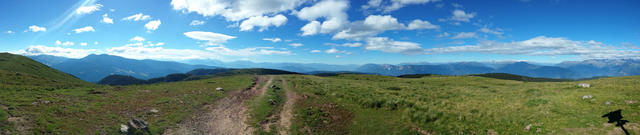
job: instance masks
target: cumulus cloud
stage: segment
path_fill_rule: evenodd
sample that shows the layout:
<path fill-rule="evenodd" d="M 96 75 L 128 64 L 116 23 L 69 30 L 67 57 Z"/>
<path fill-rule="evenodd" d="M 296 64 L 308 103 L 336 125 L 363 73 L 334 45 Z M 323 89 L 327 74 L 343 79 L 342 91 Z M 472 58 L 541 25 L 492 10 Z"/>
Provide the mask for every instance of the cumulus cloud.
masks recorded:
<path fill-rule="evenodd" d="M 301 43 L 290 43 L 289 46 L 291 46 L 295 48 L 302 46 L 304 45 Z"/>
<path fill-rule="evenodd" d="M 278 42 L 283 41 L 279 38 L 263 38 L 263 40 L 268 41 L 275 42 L 273 43 Z"/>
<path fill-rule="evenodd" d="M 321 26 L 320 22 L 316 21 L 312 21 L 302 27 L 301 30 L 302 31 L 304 32 L 300 35 L 302 36 L 305 36 L 314 35 L 320 32 L 320 26 Z"/>
<path fill-rule="evenodd" d="M 450 35 L 450 33 L 446 32 L 439 34 L 435 37 L 440 38 L 449 37 Z"/>
<path fill-rule="evenodd" d="M 136 36 L 132 38 L 131 37 L 130 41 L 142 42 L 146 40 L 145 39 L 139 36 Z"/>
<path fill-rule="evenodd" d="M 194 13 L 199 14 L 203 16 L 223 16 L 226 20 L 231 21 L 240 21 L 252 17 L 259 16 L 263 16 L 266 14 L 275 14 L 281 12 L 293 10 L 301 4 L 305 2 L 305 0 L 238 0 L 234 1 L 218 0 L 172 0 L 171 4 L 174 10 L 178 10 L 184 13 Z"/>
<path fill-rule="evenodd" d="M 137 13 L 139 14 L 135 14 L 124 18 L 121 20 L 134 21 L 143 21 L 151 19 L 152 18 L 148 15 L 145 15 L 141 13 Z"/>
<path fill-rule="evenodd" d="M 228 40 L 236 38 L 235 36 L 231 36 L 223 34 L 210 32 L 198 31 L 190 31 L 192 32 L 188 32 L 184 33 L 184 35 L 190 38 L 198 40 L 207 41 L 208 41 L 205 45 L 204 43 L 205 46 L 216 45 L 221 45 L 219 44 L 224 43 Z"/>
<path fill-rule="evenodd" d="M 478 35 L 474 32 L 459 32 L 461 33 L 457 33 L 454 37 L 453 35 L 452 39 L 459 39 L 472 38 L 476 38 L 477 36 Z"/>
<path fill-rule="evenodd" d="M 366 10 L 369 9 L 373 9 L 377 11 L 389 12 L 397 10 L 408 5 L 419 4 L 427 4 L 425 3 L 440 1 L 438 0 L 369 0 L 367 4 L 362 6 L 362 8 Z"/>
<path fill-rule="evenodd" d="M 367 50 L 373 50 L 391 53 L 413 54 L 419 54 L 423 52 L 423 50 L 420 46 L 419 44 L 411 42 L 399 41 L 395 41 L 386 37 L 371 37 L 366 39 L 366 45 L 363 46 Z"/>
<path fill-rule="evenodd" d="M 464 22 L 469 22 L 472 17 L 473 19 L 476 15 L 476 13 L 475 12 L 471 13 L 466 13 L 466 12 L 462 10 L 457 9 L 453 11 L 453 15 L 450 19 L 450 20 Z"/>
<path fill-rule="evenodd" d="M 113 24 L 113 19 L 108 17 L 108 14 L 104 14 L 103 17 L 104 18 L 100 21 L 103 23 L 109 24 Z"/>
<path fill-rule="evenodd" d="M 191 26 L 195 26 L 202 25 L 206 22 L 199 20 L 193 20 L 190 24 Z"/>
<path fill-rule="evenodd" d="M 357 21 L 350 24 L 348 28 L 339 32 L 333 36 L 333 39 L 342 39 L 361 40 L 367 37 L 371 37 L 388 30 L 397 30 L 406 29 L 403 23 L 399 23 L 397 19 L 389 15 L 370 15 L 363 21 Z"/>
<path fill-rule="evenodd" d="M 10 34 L 14 34 L 16 32 L 14 32 L 10 30 L 9 30 L 5 33 Z"/>
<path fill-rule="evenodd" d="M 565 38 L 557 37 L 538 36 L 528 40 L 512 42 L 483 41 L 473 45 L 454 46 L 439 48 L 433 48 L 425 50 L 426 54 L 456 53 L 461 52 L 473 52 L 497 54 L 518 55 L 542 55 L 546 56 L 563 55 L 577 55 L 587 59 L 606 58 L 640 58 L 640 51 L 635 50 L 621 49 L 611 45 L 607 45 L 600 42 L 592 41 L 576 41 Z"/>
<path fill-rule="evenodd" d="M 87 26 L 85 27 L 79 28 L 72 30 L 75 31 L 78 35 L 78 33 L 89 32 L 93 32 L 96 30 L 91 26 Z"/>
<path fill-rule="evenodd" d="M 337 31 L 341 29 L 349 23 L 348 16 L 346 12 L 349 7 L 349 2 L 345 0 L 326 0 L 316 3 L 309 7 L 304 7 L 296 14 L 299 19 L 310 21 L 309 23 L 304 26 L 301 30 L 304 33 L 301 35 L 314 35 L 320 33 L 329 33 Z M 317 19 L 321 18 L 325 19 L 321 24 Z"/>
<path fill-rule="evenodd" d="M 287 18 L 283 15 L 279 14 L 272 17 L 264 16 L 258 16 L 250 17 L 250 18 L 243 21 L 242 22 L 239 27 L 240 27 L 240 31 L 247 31 L 251 30 L 255 27 L 260 27 L 258 31 L 263 31 L 267 29 L 271 26 L 279 27 L 287 22 Z"/>
<path fill-rule="evenodd" d="M 76 10 L 76 14 L 82 15 L 85 14 L 91 14 L 92 12 L 100 10 L 101 6 L 102 7 L 104 6 L 100 4 L 93 4 L 95 5 L 82 6 L 77 9 Z"/>
<path fill-rule="evenodd" d="M 323 51 L 320 50 L 312 50 L 309 52 L 314 53 L 318 53 Z"/>
<path fill-rule="evenodd" d="M 85 42 L 81 42 L 80 45 L 83 46 L 87 46 L 89 44 Z"/>
<path fill-rule="evenodd" d="M 28 27 L 30 29 L 27 31 L 36 32 L 45 32 L 47 29 L 45 27 L 41 27 L 36 25 L 32 25 Z"/>
<path fill-rule="evenodd" d="M 409 30 L 426 29 L 438 29 L 441 28 L 437 25 L 431 24 L 431 23 L 427 21 L 424 21 L 417 19 L 415 20 L 410 23 L 409 24 L 407 28 Z"/>
<path fill-rule="evenodd" d="M 149 21 L 146 25 L 145 23 L 145 28 L 150 31 L 157 30 L 160 25 L 161 25 L 161 21 L 159 20 L 152 20 L 154 21 Z"/>

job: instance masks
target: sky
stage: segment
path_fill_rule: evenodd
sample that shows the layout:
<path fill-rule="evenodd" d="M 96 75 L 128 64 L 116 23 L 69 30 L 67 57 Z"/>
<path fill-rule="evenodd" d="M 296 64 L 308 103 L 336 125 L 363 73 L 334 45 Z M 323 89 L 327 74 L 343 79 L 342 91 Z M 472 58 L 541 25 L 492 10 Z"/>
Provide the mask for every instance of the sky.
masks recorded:
<path fill-rule="evenodd" d="M 61 1 L 42 0 L 0 0 L 0 51 L 26 55 L 39 55 L 43 54 L 73 58 L 81 58 L 91 54 L 109 54 L 135 59 L 148 59 L 178 61 L 203 60 L 270 62 L 349 64 L 383 63 L 388 64 L 423 62 L 504 61 L 528 61 L 544 63 L 553 63 L 591 59 L 635 59 L 640 57 L 640 0 L 493 0 L 489 1 L 469 0 L 254 0 L 68 0 Z"/>

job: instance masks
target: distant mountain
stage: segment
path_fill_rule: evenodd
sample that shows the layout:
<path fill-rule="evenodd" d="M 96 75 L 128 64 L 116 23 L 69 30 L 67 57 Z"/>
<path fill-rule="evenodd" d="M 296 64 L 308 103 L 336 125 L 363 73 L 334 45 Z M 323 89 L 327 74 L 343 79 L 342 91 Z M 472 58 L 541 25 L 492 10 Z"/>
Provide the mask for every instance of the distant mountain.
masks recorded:
<path fill-rule="evenodd" d="M 483 65 L 481 63 L 466 62 L 462 63 L 456 63 L 425 65 L 394 65 L 384 64 L 380 65 L 376 64 L 367 64 L 360 67 L 355 71 L 361 72 L 395 76 L 413 74 L 429 74 L 452 75 L 464 75 L 469 74 L 488 73 L 494 71 L 494 69 Z"/>
<path fill-rule="evenodd" d="M 50 55 L 38 55 L 34 56 L 27 56 L 30 58 L 41 63 L 49 66 L 57 64 L 70 60 L 70 58 L 54 56 Z"/>
<path fill-rule="evenodd" d="M 45 86 L 67 86 L 89 84 L 72 75 L 56 70 L 38 62 L 31 59 L 23 56 L 6 53 L 0 53 L 0 84 L 13 85 L 22 85 Z"/>
<path fill-rule="evenodd" d="M 184 63 L 194 64 L 214 66 L 218 67 L 235 68 L 263 68 L 284 70 L 288 71 L 301 73 L 317 71 L 352 71 L 361 66 L 355 64 L 343 65 L 337 65 L 317 63 L 278 63 L 262 62 L 240 61 L 224 62 L 217 60 L 189 60 Z"/>
<path fill-rule="evenodd" d="M 156 83 L 171 82 L 184 81 L 205 79 L 213 77 L 225 76 L 238 75 L 269 75 L 292 74 L 300 74 L 298 73 L 292 72 L 274 69 L 251 68 L 249 69 L 230 69 L 220 68 L 218 69 L 197 69 L 190 71 L 186 73 L 176 73 L 167 75 L 167 76 L 148 79 L 148 80 L 139 79 L 135 77 L 127 75 L 110 75 L 100 80 L 97 84 L 114 85 L 121 85 L 144 84 L 151 84 Z"/>
<path fill-rule="evenodd" d="M 556 65 L 556 66 L 566 68 L 570 70 L 574 71 L 582 78 L 598 76 L 611 76 L 609 77 L 618 76 L 623 76 L 640 75 L 640 60 L 636 59 L 590 59 L 592 60 L 577 61 L 573 61 L 563 62 Z"/>
<path fill-rule="evenodd" d="M 93 55 L 93 54 L 80 59 L 70 59 L 59 62 L 62 59 L 55 58 L 55 56 L 31 56 L 32 58 L 36 58 L 42 63 L 52 63 L 51 67 L 78 77 L 83 80 L 91 82 L 97 82 L 106 76 L 115 74 L 132 76 L 136 78 L 147 79 L 163 76 L 174 73 L 183 73 L 194 69 L 203 68 L 217 68 L 212 66 L 197 65 L 193 65 L 174 62 L 151 60 L 141 60 L 129 59 L 117 56 L 109 55 Z"/>
<path fill-rule="evenodd" d="M 479 74 L 469 75 L 472 76 L 478 76 L 491 78 L 507 80 L 512 80 L 528 82 L 558 82 L 571 81 L 573 80 L 565 79 L 561 79 L 543 78 L 537 78 L 525 76 L 511 74 L 503 73 L 487 73 L 485 74 Z"/>

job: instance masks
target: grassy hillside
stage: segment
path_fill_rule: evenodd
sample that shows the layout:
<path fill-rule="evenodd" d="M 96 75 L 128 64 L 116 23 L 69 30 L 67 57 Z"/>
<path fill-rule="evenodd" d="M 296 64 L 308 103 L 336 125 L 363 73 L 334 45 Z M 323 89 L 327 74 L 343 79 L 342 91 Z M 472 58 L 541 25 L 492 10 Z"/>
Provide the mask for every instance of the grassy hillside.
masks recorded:
<path fill-rule="evenodd" d="M 89 84 L 73 76 L 59 71 L 51 68 L 43 64 L 37 62 L 27 57 L 23 56 L 6 53 L 0 53 L 0 84 L 7 85 L 30 85 L 37 86 L 46 85 L 65 86 L 76 85 Z"/>
<path fill-rule="evenodd" d="M 214 89 L 220 87 L 230 90 L 238 90 L 250 87 L 255 77 L 247 75 L 217 77 L 203 80 L 143 85 L 118 86 L 114 87 L 109 86 L 77 87 L 60 89 L 54 88 L 33 88 L 28 86 L 4 87 L 0 91 L 0 114 L 0 134 L 17 132 L 43 134 L 118 134 L 120 126 L 133 117 L 141 118 L 149 123 L 152 134 L 160 134 L 167 128 L 175 125 L 206 104 L 213 104 L 215 100 L 224 96 L 223 92 Z M 7 117 L 24 121 L 6 121 Z M 158 113 L 152 113 L 151 109 L 157 109 Z M 3 115 L 6 111 L 7 116 Z"/>
<path fill-rule="evenodd" d="M 328 77 L 290 75 L 285 77 L 296 91 L 306 98 L 296 104 L 296 115 L 291 131 L 295 134 L 307 134 L 311 131 L 315 134 L 425 134 L 580 134 L 622 134 L 621 130 L 613 125 L 606 123 L 607 119 L 600 117 L 604 114 L 622 108 L 625 119 L 631 121 L 626 126 L 632 134 L 639 134 L 640 111 L 640 97 L 639 76 L 610 78 L 575 82 L 528 82 L 505 80 L 471 76 L 438 76 L 408 79 L 373 75 L 343 75 Z M 592 87 L 588 88 L 577 87 L 578 83 L 590 83 Z M 592 99 L 583 99 L 583 95 L 593 95 Z"/>

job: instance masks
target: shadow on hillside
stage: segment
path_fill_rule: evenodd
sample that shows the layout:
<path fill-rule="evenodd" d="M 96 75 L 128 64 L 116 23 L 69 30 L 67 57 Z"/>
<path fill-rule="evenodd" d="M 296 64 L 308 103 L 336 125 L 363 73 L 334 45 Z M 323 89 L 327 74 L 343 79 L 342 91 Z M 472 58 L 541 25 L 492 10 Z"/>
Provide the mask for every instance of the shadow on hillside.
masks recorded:
<path fill-rule="evenodd" d="M 630 135 L 628 131 L 624 128 L 624 125 L 630 121 L 624 120 L 622 120 L 623 117 L 621 113 L 622 110 L 621 109 L 614 111 L 613 111 L 606 114 L 601 117 L 607 117 L 609 121 L 608 122 L 608 123 L 612 123 L 616 122 L 616 126 L 620 127 L 625 133 L 626 135 Z"/>

